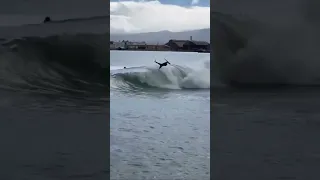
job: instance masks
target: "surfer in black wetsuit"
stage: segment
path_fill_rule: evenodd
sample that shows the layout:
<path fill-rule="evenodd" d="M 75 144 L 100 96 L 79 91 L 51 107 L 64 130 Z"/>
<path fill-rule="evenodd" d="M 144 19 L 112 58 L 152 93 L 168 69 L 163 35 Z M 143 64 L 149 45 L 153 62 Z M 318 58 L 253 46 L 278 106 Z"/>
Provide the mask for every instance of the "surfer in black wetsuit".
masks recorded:
<path fill-rule="evenodd" d="M 48 16 L 44 19 L 43 23 L 46 23 L 51 22 L 51 18 Z"/>
<path fill-rule="evenodd" d="M 162 66 L 167 66 L 167 64 L 171 64 L 165 59 L 167 61 L 163 63 L 159 63 L 155 60 L 154 62 L 158 64 L 159 64 L 160 68 L 159 66 L 159 70 Z"/>

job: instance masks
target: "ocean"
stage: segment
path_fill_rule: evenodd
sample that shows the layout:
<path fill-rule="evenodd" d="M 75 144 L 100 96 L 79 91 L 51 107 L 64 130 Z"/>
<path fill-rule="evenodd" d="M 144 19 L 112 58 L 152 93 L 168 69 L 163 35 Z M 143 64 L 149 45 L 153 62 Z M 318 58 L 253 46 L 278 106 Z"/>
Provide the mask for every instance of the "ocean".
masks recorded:
<path fill-rule="evenodd" d="M 205 53 L 133 51 L 111 51 L 110 58 L 110 156 L 110 167 L 111 179 L 209 179 L 210 175 L 210 80 L 210 54 Z M 163 62 L 165 57 L 171 64 L 159 70 L 154 61 Z"/>
<path fill-rule="evenodd" d="M 109 175 L 109 146 L 108 141 L 109 133 L 109 94 L 109 84 L 107 80 L 109 73 L 109 56 L 108 43 L 109 20 L 108 16 L 95 16 L 71 18 L 57 20 L 56 16 L 52 16 L 53 23 L 42 24 L 43 16 L 35 15 L 27 20 L 8 14 L 15 21 L 10 24 L 2 22 L 0 29 L 0 95 L 1 99 L 0 108 L 1 119 L 0 124 L 0 140 L 1 144 L 0 157 L 0 179 L 65 179 L 69 178 L 82 179 L 107 179 Z M 5 19 L 5 15 L 0 16 Z"/>
<path fill-rule="evenodd" d="M 320 123 L 319 120 L 320 114 L 318 109 L 320 102 L 320 93 L 319 88 L 301 87 L 283 87 L 281 88 L 261 88 L 239 89 L 228 88 L 223 90 L 212 90 L 214 99 L 212 103 L 213 112 L 211 117 L 212 121 L 211 152 L 215 155 L 212 155 L 212 170 L 211 178 L 218 179 L 260 179 L 264 180 L 275 179 L 296 179 L 300 180 L 307 179 L 319 179 L 319 173 L 318 168 L 319 164 L 320 146 L 318 140 Z"/>
<path fill-rule="evenodd" d="M 211 6 L 217 11 L 211 14 L 212 27 L 211 32 L 211 38 L 213 50 L 211 62 L 212 66 L 211 75 L 215 78 L 211 87 L 212 106 L 211 127 L 212 179 L 257 179 L 261 180 L 280 179 L 319 179 L 320 174 L 318 168 L 320 164 L 320 146 L 317 138 L 320 134 L 319 108 L 320 92 L 319 54 L 317 50 L 319 46 L 318 21 L 312 20 L 316 14 L 306 11 L 300 11 L 302 7 L 309 7 L 311 11 L 317 9 L 313 1 L 290 1 L 281 3 L 273 1 L 245 1 L 235 6 L 229 6 L 233 3 L 239 3 L 232 0 L 227 0 Z"/>

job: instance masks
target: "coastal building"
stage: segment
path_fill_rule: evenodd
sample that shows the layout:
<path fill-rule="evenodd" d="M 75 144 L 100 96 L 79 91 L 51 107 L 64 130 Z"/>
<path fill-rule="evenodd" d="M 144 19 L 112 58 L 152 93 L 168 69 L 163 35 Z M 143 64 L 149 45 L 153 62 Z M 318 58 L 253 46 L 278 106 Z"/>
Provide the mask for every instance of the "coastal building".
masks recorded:
<path fill-rule="evenodd" d="M 110 49 L 112 50 L 116 50 L 116 49 L 120 50 L 121 49 L 125 49 L 126 47 L 126 42 L 124 41 L 114 42 L 116 41 L 110 41 Z"/>
<path fill-rule="evenodd" d="M 171 51 L 182 51 L 186 50 L 184 48 L 184 44 L 188 41 L 186 40 L 174 40 L 172 39 L 167 42 L 169 43 L 164 44 L 168 46 Z"/>
<path fill-rule="evenodd" d="M 183 45 L 184 49 L 196 51 L 209 51 L 210 49 L 210 44 L 208 42 L 202 41 L 188 41 Z"/>
<path fill-rule="evenodd" d="M 150 51 L 170 51 L 170 47 L 166 45 L 152 44 L 147 44 L 147 50 Z"/>
<path fill-rule="evenodd" d="M 145 42 L 140 42 L 124 41 L 126 40 L 115 42 L 117 41 L 110 41 L 110 50 L 128 50 L 149 51 L 175 51 L 196 52 L 210 52 L 210 45 L 208 42 L 202 41 L 196 41 L 192 40 L 192 37 L 190 37 L 190 40 L 178 40 L 172 39 L 167 42 L 169 43 L 159 45 L 159 43 L 155 44 L 148 44 Z"/>
<path fill-rule="evenodd" d="M 210 43 L 203 41 L 198 41 L 192 40 L 192 36 L 191 35 L 190 40 L 178 40 L 172 39 L 168 41 L 165 45 L 169 46 L 171 51 L 198 51 L 196 52 L 203 51 L 209 51 L 210 49 Z"/>
<path fill-rule="evenodd" d="M 147 46 L 146 42 L 130 42 L 128 41 L 126 45 L 126 47 L 127 49 L 136 50 L 134 49 L 139 50 L 137 49 L 141 50 L 145 50 L 147 47 Z"/>

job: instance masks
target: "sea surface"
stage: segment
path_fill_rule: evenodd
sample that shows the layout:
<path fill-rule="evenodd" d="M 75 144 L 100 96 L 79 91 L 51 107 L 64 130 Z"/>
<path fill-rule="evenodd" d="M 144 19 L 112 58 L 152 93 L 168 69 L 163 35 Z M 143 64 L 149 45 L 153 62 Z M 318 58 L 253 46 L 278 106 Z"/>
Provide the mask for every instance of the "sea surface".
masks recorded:
<path fill-rule="evenodd" d="M 320 133 L 320 115 L 319 111 L 320 99 L 320 88 L 311 87 L 284 87 L 280 88 L 231 89 L 217 90 L 212 90 L 214 99 L 212 102 L 212 141 L 212 167 L 211 178 L 218 179 L 259 179 L 263 180 L 276 179 L 295 179 L 299 180 L 308 179 L 317 180 L 320 176 L 318 168 L 320 164 L 320 146 L 318 140 Z"/>
<path fill-rule="evenodd" d="M 111 119 L 110 126 L 110 137 L 111 179 L 209 179 L 210 175 L 210 86 L 210 54 L 204 53 L 155 52 L 129 51 L 111 51 L 110 68 L 110 115 Z M 160 69 L 153 61 L 164 62 L 164 57 L 172 64 Z"/>
<path fill-rule="evenodd" d="M 12 23 L 2 22 L 0 29 L 0 118 L 0 140 L 1 144 L 0 155 L 0 179 L 31 179 L 36 180 L 73 178 L 78 179 L 107 179 L 109 175 L 108 133 L 109 127 L 108 117 L 109 101 L 108 94 L 109 84 L 107 80 L 109 73 L 109 52 L 107 47 L 108 43 L 106 34 L 109 29 L 107 16 L 78 16 L 74 18 L 65 15 L 64 19 L 59 19 L 50 12 L 54 22 L 46 24 L 41 23 L 46 14 L 36 13 L 32 15 L 33 19 L 28 16 L 24 16 L 29 20 L 20 18 L 19 14 L 14 12 L 2 14 L 1 18 L 12 17 Z M 1 7 L 0 10 L 2 13 L 5 9 Z"/>
<path fill-rule="evenodd" d="M 307 179 L 314 180 L 319 179 L 320 153 L 320 145 L 318 139 L 320 135 L 320 115 L 319 111 L 320 95 L 319 66 L 320 68 L 318 49 L 319 45 L 318 26 L 318 21 L 313 20 L 317 14 L 310 13 L 311 10 L 320 9 L 311 1 L 285 1 L 281 3 L 273 1 L 248 1 L 232 6 L 233 0 L 227 0 L 213 5 L 214 9 L 211 18 L 214 28 L 211 37 L 213 51 L 211 60 L 213 67 L 211 72 L 214 78 L 211 89 L 212 103 L 211 129 L 212 171 L 211 179 L 257 179 L 261 180 L 282 179 L 302 180 Z M 267 9 L 273 9 L 272 13 Z"/>

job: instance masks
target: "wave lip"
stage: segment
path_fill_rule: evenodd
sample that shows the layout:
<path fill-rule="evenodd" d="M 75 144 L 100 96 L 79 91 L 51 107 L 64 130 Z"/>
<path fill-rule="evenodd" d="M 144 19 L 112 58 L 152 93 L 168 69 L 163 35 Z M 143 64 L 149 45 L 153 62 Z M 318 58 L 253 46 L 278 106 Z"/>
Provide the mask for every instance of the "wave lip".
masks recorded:
<path fill-rule="evenodd" d="M 4 39 L 8 40 L 15 39 L 23 37 L 41 37 L 58 36 L 66 34 L 72 35 L 81 34 L 95 34 L 99 35 L 104 34 L 109 36 L 110 29 L 109 28 L 109 16 L 95 16 L 97 17 L 78 18 L 58 20 L 53 20 L 48 23 L 44 23 L 34 24 L 28 24 L 17 26 L 0 26 L 0 39 Z"/>
<path fill-rule="evenodd" d="M 110 78 L 111 84 L 111 88 L 116 89 L 145 89 L 149 88 L 168 89 L 206 89 L 210 88 L 210 69 L 195 70 L 190 68 L 177 65 L 172 65 L 160 69 L 160 70 L 156 67 L 143 67 L 145 66 L 115 70 L 111 70 Z"/>

